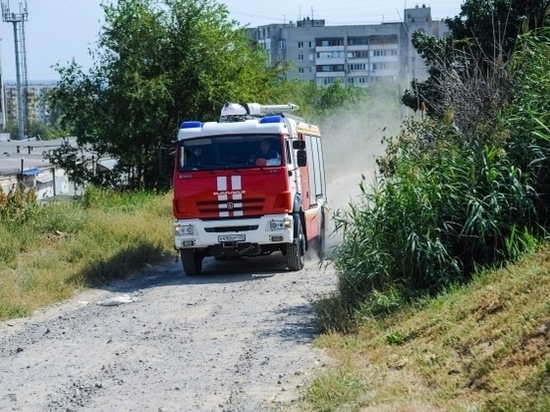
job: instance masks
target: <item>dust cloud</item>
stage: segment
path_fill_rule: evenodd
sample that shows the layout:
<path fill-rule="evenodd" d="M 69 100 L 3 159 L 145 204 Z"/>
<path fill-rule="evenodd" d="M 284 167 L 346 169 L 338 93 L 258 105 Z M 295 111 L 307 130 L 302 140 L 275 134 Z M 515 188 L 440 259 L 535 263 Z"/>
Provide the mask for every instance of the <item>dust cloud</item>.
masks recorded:
<path fill-rule="evenodd" d="M 396 90 L 388 88 L 369 91 L 369 97 L 365 103 L 361 103 L 354 110 L 338 110 L 331 116 L 319 123 L 321 131 L 327 184 L 327 193 L 330 219 L 327 236 L 327 249 L 329 253 L 341 240 L 340 234 L 334 232 L 334 224 L 332 217 L 336 210 L 348 209 L 350 202 L 355 203 L 359 198 L 361 192 L 359 186 L 363 174 L 368 185 L 372 182 L 377 169 L 376 158 L 384 154 L 385 147 L 382 141 L 384 136 L 388 137 L 397 135 L 403 119 L 403 108 L 400 103 L 400 97 Z"/>

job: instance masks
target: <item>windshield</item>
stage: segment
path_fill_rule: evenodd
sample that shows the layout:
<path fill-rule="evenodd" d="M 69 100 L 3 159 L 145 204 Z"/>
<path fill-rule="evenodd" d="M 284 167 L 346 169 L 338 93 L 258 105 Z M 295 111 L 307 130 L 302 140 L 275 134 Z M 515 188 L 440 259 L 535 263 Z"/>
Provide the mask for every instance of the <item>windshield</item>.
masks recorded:
<path fill-rule="evenodd" d="M 204 138 L 191 139 L 180 142 L 178 166 L 179 170 L 210 170 L 231 168 L 264 167 L 279 166 L 284 164 L 281 149 L 281 138 L 277 135 L 232 135 L 230 136 L 219 136 Z"/>

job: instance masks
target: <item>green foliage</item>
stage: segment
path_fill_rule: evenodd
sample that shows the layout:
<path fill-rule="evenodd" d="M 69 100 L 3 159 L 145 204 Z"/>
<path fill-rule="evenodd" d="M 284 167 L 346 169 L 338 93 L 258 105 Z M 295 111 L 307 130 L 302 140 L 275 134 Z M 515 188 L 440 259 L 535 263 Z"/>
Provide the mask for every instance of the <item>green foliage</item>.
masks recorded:
<path fill-rule="evenodd" d="M 21 224 L 27 221 L 32 215 L 36 205 L 36 194 L 34 190 L 28 189 L 22 185 L 16 185 L 6 194 L 0 186 L 0 225 Z"/>
<path fill-rule="evenodd" d="M 71 181 L 78 185 L 83 186 L 89 182 L 93 184 L 100 182 L 88 165 L 88 160 L 84 154 L 79 149 L 68 144 L 62 144 L 59 148 L 44 153 L 44 157 L 52 164 L 61 167 L 66 173 Z"/>
<path fill-rule="evenodd" d="M 335 264 L 339 271 L 339 290 L 345 304 L 358 309 L 362 304 L 374 308 L 381 307 L 376 302 L 382 297 L 395 296 L 385 305 L 389 308 L 425 292 L 435 293 L 465 280 L 477 265 L 490 265 L 515 259 L 534 243 L 531 234 L 538 229 L 532 200 L 536 194 L 532 187 L 532 176 L 525 174 L 511 162 L 510 157 L 505 150 L 488 144 L 487 138 L 476 144 L 465 145 L 460 134 L 451 126 L 426 119 L 422 121 L 409 120 L 397 138 L 389 140 L 386 155 L 379 159 L 380 172 L 373 186 L 369 188 L 365 179 L 361 184 L 362 199 L 344 211 L 338 211 L 334 216 L 338 230 L 342 232 L 343 238 Z"/>
<path fill-rule="evenodd" d="M 522 37 L 522 46 L 515 55 L 511 69 L 518 74 L 514 86 L 512 103 L 505 114 L 506 123 L 511 130 L 510 153 L 516 165 L 535 177 L 534 187 L 538 195 L 535 200 L 539 214 L 539 221 L 544 225 L 548 220 L 548 210 L 550 206 L 550 165 L 548 161 L 550 157 L 550 114 L 548 108 L 548 94 L 550 90 L 550 29 L 540 30 L 536 35 Z"/>
<path fill-rule="evenodd" d="M 547 96 L 550 92 L 550 45 L 548 32 L 545 28 L 522 38 L 521 46 L 508 64 L 492 66 L 493 74 L 481 95 L 475 91 L 481 74 L 461 79 L 462 92 L 453 96 L 453 106 L 444 115 L 405 123 L 399 136 L 388 140 L 386 154 L 378 159 L 379 172 L 372 187 L 368 188 L 365 180 L 361 185 L 362 199 L 347 210 L 336 214 L 337 229 L 342 231 L 344 238 L 336 264 L 340 272 L 339 289 L 343 303 L 354 308 L 358 314 L 386 315 L 401 302 L 405 303 L 423 293 L 437 293 L 465 280 L 479 267 L 504 264 L 519 259 L 523 253 L 536 247 L 545 235 L 549 223 L 550 197 L 550 119 Z M 486 102 L 476 108 L 467 105 L 467 100 Z"/>
<path fill-rule="evenodd" d="M 408 334 L 398 331 L 397 331 L 390 334 L 386 335 L 385 340 L 388 345 L 401 345 L 405 343 L 408 339 Z"/>
<path fill-rule="evenodd" d="M 211 0 L 121 0 L 114 4 L 105 6 L 105 23 L 100 34 L 94 67 L 87 74 L 74 62 L 67 67 L 57 67 L 61 80 L 50 96 L 53 107 L 63 113 L 61 124 L 65 127 L 71 127 L 80 145 L 88 144 L 101 157 L 109 156 L 118 160 L 112 178 L 116 183 L 116 176 L 129 176 L 131 187 L 155 187 L 161 178 L 158 174 L 158 146 L 171 142 L 181 121 L 190 119 L 213 120 L 218 117 L 221 106 L 227 101 L 271 101 L 276 99 L 283 65 L 268 69 L 264 50 L 253 45 L 245 30 L 228 19 L 228 8 Z M 53 157 L 54 163 L 70 171 L 83 165 L 70 160 L 65 163 L 64 156 Z"/>
<path fill-rule="evenodd" d="M 63 130 L 56 126 L 52 126 L 51 124 L 46 124 L 37 120 L 33 120 L 25 129 L 25 135 L 29 137 L 33 137 L 39 140 L 52 140 L 61 137 L 67 136 L 67 132 Z M 11 139 L 16 140 L 18 137 L 18 132 L 19 128 L 16 120 L 7 120 L 5 127 L 6 132 L 10 133 Z"/>
<path fill-rule="evenodd" d="M 86 225 L 86 216 L 83 210 L 73 201 L 54 201 L 42 205 L 37 210 L 30 225 L 35 233 L 40 234 L 50 234 L 60 236 L 77 233 Z"/>
<path fill-rule="evenodd" d="M 461 87 L 463 83 L 477 77 L 481 78 L 477 90 L 477 100 L 472 94 L 464 99 L 472 105 L 481 103 L 492 94 L 484 90 L 487 83 L 491 83 L 492 78 L 501 76 L 502 64 L 506 63 L 515 49 L 517 40 L 520 34 L 537 30 L 545 25 L 550 4 L 548 0 L 530 0 L 521 2 L 509 0 L 466 0 L 461 6 L 461 13 L 457 16 L 447 19 L 446 22 L 451 36 L 438 40 L 431 36 L 418 32 L 412 34 L 412 44 L 428 65 L 429 79 L 421 82 L 414 78 L 411 84 L 411 88 L 405 92 L 402 98 L 403 103 L 414 110 L 426 111 L 428 115 L 437 117 L 442 115 L 451 107 L 456 104 L 455 94 L 461 94 Z M 496 109 L 487 105 L 486 109 L 490 111 Z M 476 115 L 479 111 L 471 110 L 470 114 Z"/>
<path fill-rule="evenodd" d="M 347 363 L 316 378 L 313 381 L 309 386 L 305 397 L 306 405 L 319 412 L 327 412 L 341 410 L 344 404 L 347 410 L 358 410 L 361 405 L 360 397 L 364 394 L 366 386 L 364 378 L 357 373 L 352 365 Z"/>
<path fill-rule="evenodd" d="M 461 6 L 461 13 L 453 18 L 446 19 L 446 23 L 450 29 L 456 47 L 463 50 L 473 51 L 473 54 L 483 56 L 488 60 L 494 59 L 501 54 L 508 57 L 515 48 L 517 38 L 521 34 L 543 27 L 547 18 L 548 9 L 550 5 L 550 0 L 524 0 L 520 2 L 512 0 L 466 0 Z"/>
<path fill-rule="evenodd" d="M 92 185 L 88 185 L 82 197 L 81 203 L 84 208 L 99 208 L 104 210 L 115 209 L 122 211 L 129 212 L 135 211 L 140 209 L 157 196 L 154 192 L 136 191 L 121 192 L 103 189 Z"/>

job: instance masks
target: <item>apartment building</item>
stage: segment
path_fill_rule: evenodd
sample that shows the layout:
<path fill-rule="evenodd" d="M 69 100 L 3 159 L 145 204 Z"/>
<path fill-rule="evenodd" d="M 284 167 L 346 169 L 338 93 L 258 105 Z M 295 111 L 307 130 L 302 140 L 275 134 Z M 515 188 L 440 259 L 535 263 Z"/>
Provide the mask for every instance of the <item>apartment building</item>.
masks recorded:
<path fill-rule="evenodd" d="M 55 87 L 55 82 L 39 82 L 29 84 L 26 90 L 26 118 L 30 121 L 38 121 L 47 124 L 49 121 L 49 107 L 46 98 L 47 93 Z M 18 119 L 18 100 L 17 85 L 14 83 L 6 83 L 4 86 L 4 113 L 7 121 Z"/>
<path fill-rule="evenodd" d="M 448 29 L 444 22 L 432 20 L 430 7 L 424 5 L 404 10 L 403 21 L 370 25 L 353 25 L 325 26 L 325 20 L 305 18 L 295 23 L 281 24 L 271 24 L 249 29 L 249 35 L 260 45 L 265 48 L 270 66 L 280 61 L 292 62 L 292 68 L 287 74 L 287 79 L 298 79 L 314 82 L 319 85 L 329 85 L 339 79 L 345 84 L 365 86 L 370 83 L 399 82 L 408 85 L 413 78 L 424 80 L 428 77 L 427 67 L 412 45 L 411 40 L 412 33 L 420 31 L 438 38 L 448 35 Z"/>

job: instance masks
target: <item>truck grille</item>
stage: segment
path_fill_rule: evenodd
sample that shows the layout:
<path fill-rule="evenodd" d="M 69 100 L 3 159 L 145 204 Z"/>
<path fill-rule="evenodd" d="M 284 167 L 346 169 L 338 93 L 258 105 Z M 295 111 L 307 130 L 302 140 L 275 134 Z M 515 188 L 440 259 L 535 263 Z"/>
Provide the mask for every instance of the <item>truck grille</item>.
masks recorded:
<path fill-rule="evenodd" d="M 214 233 L 233 232 L 237 232 L 250 231 L 257 230 L 259 226 L 260 225 L 245 225 L 241 226 L 219 227 L 213 227 L 205 228 L 206 233 Z"/>
<path fill-rule="evenodd" d="M 197 208 L 201 214 L 209 214 L 218 213 L 222 211 L 242 212 L 248 214 L 261 212 L 265 202 L 265 198 L 261 197 L 255 197 L 257 198 L 233 199 L 221 201 L 217 199 L 204 201 L 197 201 L 196 204 Z"/>

